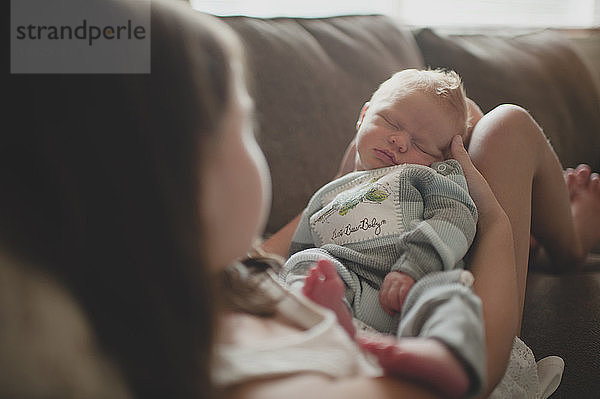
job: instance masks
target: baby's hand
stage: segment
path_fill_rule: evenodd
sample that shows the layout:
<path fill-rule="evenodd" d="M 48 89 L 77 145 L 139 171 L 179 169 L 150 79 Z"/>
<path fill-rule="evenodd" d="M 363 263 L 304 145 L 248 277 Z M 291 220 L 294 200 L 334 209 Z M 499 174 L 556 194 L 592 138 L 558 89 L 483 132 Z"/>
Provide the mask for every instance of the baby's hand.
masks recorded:
<path fill-rule="evenodd" d="M 379 294 L 379 300 L 382 307 L 388 314 L 393 315 L 397 312 L 400 312 L 403 304 L 407 296 L 409 291 L 415 283 L 414 279 L 405 273 L 396 271 L 392 271 L 386 275 L 382 284 Z"/>

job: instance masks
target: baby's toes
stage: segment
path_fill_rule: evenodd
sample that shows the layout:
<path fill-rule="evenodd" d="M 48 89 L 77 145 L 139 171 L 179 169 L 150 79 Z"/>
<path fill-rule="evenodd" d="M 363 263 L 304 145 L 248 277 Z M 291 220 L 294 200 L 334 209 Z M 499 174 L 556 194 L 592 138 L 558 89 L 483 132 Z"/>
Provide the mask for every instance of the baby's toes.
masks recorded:
<path fill-rule="evenodd" d="M 568 188 L 571 189 L 575 183 L 575 178 L 576 172 L 575 174 L 575 169 L 571 168 L 568 168 L 563 171 L 563 176 L 565 181 Z"/>
<path fill-rule="evenodd" d="M 395 338 L 389 337 L 385 335 L 372 335 L 366 334 L 356 338 L 357 344 L 363 349 L 376 355 L 380 355 L 391 350 L 397 342 Z"/>
<path fill-rule="evenodd" d="M 575 170 L 575 180 L 578 185 L 585 186 L 589 183 L 591 173 L 591 169 L 589 165 L 585 164 L 579 164 Z"/>
<path fill-rule="evenodd" d="M 309 270 L 308 276 L 307 274 L 302 290 L 303 294 L 310 298 L 317 285 L 319 285 L 322 281 L 323 276 L 316 266 Z"/>
<path fill-rule="evenodd" d="M 573 174 L 575 170 L 572 168 L 565 168 L 563 171 L 563 176 L 567 177 L 567 175 L 569 175 Z"/>
<path fill-rule="evenodd" d="M 590 177 L 588 176 L 592 173 L 591 171 L 591 167 L 587 164 L 579 164 L 575 169 L 578 174 L 582 174 L 586 177 Z"/>
<path fill-rule="evenodd" d="M 600 192 L 600 174 L 598 173 L 592 173 L 590 177 L 590 179 L 589 186 L 591 190 L 597 194 L 599 194 Z"/>

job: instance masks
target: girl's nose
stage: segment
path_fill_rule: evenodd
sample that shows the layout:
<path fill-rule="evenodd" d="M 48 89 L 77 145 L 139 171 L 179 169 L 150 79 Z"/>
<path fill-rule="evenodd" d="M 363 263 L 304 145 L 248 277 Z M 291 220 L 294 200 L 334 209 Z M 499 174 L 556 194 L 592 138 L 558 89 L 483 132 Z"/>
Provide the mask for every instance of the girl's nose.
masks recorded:
<path fill-rule="evenodd" d="M 407 134 L 403 133 L 397 133 L 399 134 L 394 134 L 390 136 L 389 135 L 389 140 L 390 144 L 392 144 L 397 148 L 400 153 L 403 153 L 407 151 L 410 147 L 410 139 Z"/>

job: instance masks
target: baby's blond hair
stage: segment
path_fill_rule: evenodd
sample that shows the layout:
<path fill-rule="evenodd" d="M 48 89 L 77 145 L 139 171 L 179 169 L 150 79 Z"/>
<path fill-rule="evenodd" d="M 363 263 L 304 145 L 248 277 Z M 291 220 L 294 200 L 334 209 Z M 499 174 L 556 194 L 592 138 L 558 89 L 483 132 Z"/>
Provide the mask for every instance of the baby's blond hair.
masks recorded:
<path fill-rule="evenodd" d="M 420 92 L 434 95 L 451 106 L 456 112 L 460 127 L 459 134 L 464 135 L 468 131 L 470 118 L 466 93 L 460 76 L 454 70 L 434 69 L 419 70 L 417 69 L 406 69 L 396 73 L 391 77 L 380 85 L 371 98 L 372 101 L 375 97 L 383 96 L 394 99 L 416 92 Z"/>

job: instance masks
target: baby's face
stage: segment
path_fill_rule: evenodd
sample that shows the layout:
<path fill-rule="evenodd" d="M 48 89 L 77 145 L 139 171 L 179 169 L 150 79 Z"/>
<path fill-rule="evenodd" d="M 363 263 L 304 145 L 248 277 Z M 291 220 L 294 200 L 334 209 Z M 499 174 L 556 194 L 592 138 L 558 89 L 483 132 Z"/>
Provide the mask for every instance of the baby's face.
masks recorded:
<path fill-rule="evenodd" d="M 418 92 L 415 92 L 394 98 L 388 96 L 376 96 L 363 109 L 358 124 L 358 131 L 356 137 L 356 163 L 355 170 L 367 170 L 408 163 L 429 166 L 434 162 L 446 159 L 449 152 L 450 143 L 455 135 L 463 133 L 464 128 L 452 107 L 432 95 Z"/>

